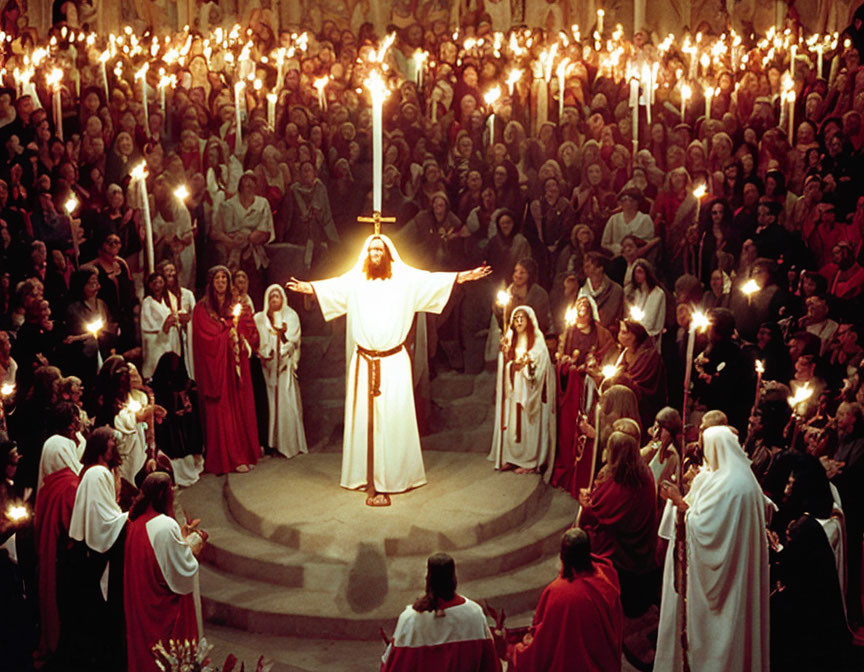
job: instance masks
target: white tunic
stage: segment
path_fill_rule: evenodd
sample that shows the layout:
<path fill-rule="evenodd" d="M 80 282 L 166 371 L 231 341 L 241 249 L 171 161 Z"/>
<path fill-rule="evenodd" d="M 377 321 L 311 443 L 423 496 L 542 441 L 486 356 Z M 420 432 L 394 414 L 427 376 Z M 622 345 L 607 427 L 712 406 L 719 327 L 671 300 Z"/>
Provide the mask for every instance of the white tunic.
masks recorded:
<path fill-rule="evenodd" d="M 69 535 L 72 539 L 85 542 L 88 547 L 97 552 L 106 553 L 116 541 L 127 521 L 127 513 L 121 511 L 116 499 L 114 476 L 109 469 L 101 465 L 93 465 L 84 472 L 77 491 L 70 523 Z"/>
<path fill-rule="evenodd" d="M 165 295 L 171 306 L 148 295 L 142 302 L 140 318 L 141 322 L 143 360 L 141 373 L 143 378 L 147 379 L 152 377 L 160 358 L 167 352 L 173 352 L 180 356 L 181 352 L 180 332 L 176 326 L 172 326 L 166 333 L 163 327 L 168 317 L 177 310 L 177 298 L 169 293 Z"/>
<path fill-rule="evenodd" d="M 279 291 L 283 298 L 283 307 L 278 314 L 278 323 L 287 325 L 284 342 L 279 337 L 265 311 L 257 312 L 254 317 L 260 340 L 258 355 L 261 361 L 268 394 L 269 412 L 268 444 L 288 458 L 307 451 L 297 370 L 300 357 L 301 327 L 297 313 L 285 303 L 284 290 L 278 285 L 271 285 L 265 293 L 265 307 L 272 291 Z"/>
<path fill-rule="evenodd" d="M 366 350 L 384 352 L 401 346 L 407 338 L 416 312 L 441 313 L 449 299 L 457 273 L 430 273 L 407 266 L 400 261 L 391 240 L 381 235 L 394 260 L 391 279 L 368 280 L 362 270 L 362 260 L 366 258 L 371 237 L 365 243 L 359 264 L 351 271 L 339 277 L 312 283 L 325 319 L 329 321 L 347 314 L 347 338 Z M 394 354 L 380 359 L 380 393 L 373 401 L 375 487 L 378 492 L 401 492 L 426 483 L 415 411 L 410 357 L 403 347 Z M 369 362 L 355 350 L 349 365 L 346 395 L 341 486 L 351 489 L 367 485 L 367 455 Z"/>
<path fill-rule="evenodd" d="M 114 428 L 117 432 L 117 447 L 123 461 L 118 469 L 118 474 L 132 485 L 135 485 L 135 476 L 145 464 L 147 456 L 147 448 L 146 435 L 147 423 L 138 421 L 133 411 L 127 407 L 123 407 L 116 415 L 114 419 Z M 142 407 L 148 405 L 148 400 L 145 394 L 139 390 L 132 390 L 131 395 Z"/>
<path fill-rule="evenodd" d="M 529 316 L 535 335 L 534 345 L 528 353 L 532 366 L 524 366 L 510 375 L 514 365 L 513 361 L 504 362 L 504 353 L 499 352 L 496 388 L 496 411 L 492 445 L 488 460 L 495 462 L 495 469 L 501 469 L 506 463 L 527 469 L 538 469 L 554 462 L 556 435 L 555 397 L 556 393 L 554 370 L 542 332 L 539 328 L 534 311 L 528 306 L 518 306 L 511 312 L 511 329 L 513 316 L 520 311 L 526 312 Z M 550 475 L 552 469 L 547 469 L 546 474 Z"/>
<path fill-rule="evenodd" d="M 690 669 L 701 672 L 767 672 L 769 664 L 769 596 L 768 549 L 765 531 L 765 498 L 751 470 L 749 461 L 729 427 L 711 427 L 703 434 L 706 465 L 694 480 L 686 499 L 689 505 L 685 518 L 688 565 L 687 578 L 687 626 Z M 671 540 L 666 555 L 658 637 L 654 668 L 658 672 L 676 672 L 682 669 L 680 622 L 681 597 L 675 592 L 674 571 L 674 507 L 668 503 L 660 527 L 660 536 Z"/>
<path fill-rule="evenodd" d="M 177 521 L 163 514 L 158 514 L 146 523 L 146 531 L 157 562 L 164 578 L 171 591 L 178 594 L 188 594 L 192 592 L 194 587 L 194 581 L 198 571 L 198 562 L 186 540 L 182 536 L 180 527 Z"/>
<path fill-rule="evenodd" d="M 80 460 L 86 444 L 80 433 L 76 433 L 76 441 L 58 434 L 50 437 L 44 442 L 40 461 L 37 482 L 37 492 L 42 486 L 46 477 L 67 467 L 71 469 L 75 474 L 79 474 L 82 468 Z"/>

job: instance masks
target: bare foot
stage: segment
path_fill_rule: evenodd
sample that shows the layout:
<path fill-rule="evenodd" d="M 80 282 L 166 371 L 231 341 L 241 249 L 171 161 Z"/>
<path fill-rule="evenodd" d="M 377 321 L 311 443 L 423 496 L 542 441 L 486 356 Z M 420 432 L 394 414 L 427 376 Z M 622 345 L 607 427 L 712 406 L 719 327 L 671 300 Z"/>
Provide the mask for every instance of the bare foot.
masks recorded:
<path fill-rule="evenodd" d="M 515 469 L 514 473 L 519 474 L 531 474 L 536 473 L 536 469 L 528 469 L 520 467 Z"/>
<path fill-rule="evenodd" d="M 505 463 L 500 467 L 500 471 L 509 471 L 514 469 L 513 465 L 509 463 Z"/>
<path fill-rule="evenodd" d="M 244 464 L 240 464 L 236 469 L 236 473 L 246 473 L 250 471 L 250 469 L 249 465 Z"/>
<path fill-rule="evenodd" d="M 384 493 L 376 493 L 376 494 L 367 496 L 366 502 L 366 506 L 377 507 L 391 506 L 391 500 L 388 494 Z"/>

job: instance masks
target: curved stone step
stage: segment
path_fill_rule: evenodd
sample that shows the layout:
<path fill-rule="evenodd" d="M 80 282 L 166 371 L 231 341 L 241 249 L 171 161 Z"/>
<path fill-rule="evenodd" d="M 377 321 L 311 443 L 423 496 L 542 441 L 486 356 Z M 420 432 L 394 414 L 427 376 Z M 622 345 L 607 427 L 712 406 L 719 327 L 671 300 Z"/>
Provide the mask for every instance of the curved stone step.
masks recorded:
<path fill-rule="evenodd" d="M 362 574 L 363 590 L 369 595 L 385 597 L 375 602 L 373 607 L 361 611 L 349 600 L 342 600 L 331 591 L 293 588 L 274 588 L 271 584 L 226 574 L 204 565 L 200 570 L 204 616 L 209 622 L 257 633 L 285 636 L 305 636 L 340 639 L 375 640 L 378 636 L 379 627 L 391 632 L 401 611 L 422 593 L 422 583 L 412 590 L 388 590 L 366 574 Z M 557 575 L 559 560 L 554 556 L 539 560 L 529 565 L 492 577 L 460 583 L 459 592 L 482 604 L 486 602 L 498 609 L 504 608 L 512 614 L 533 610 L 543 589 Z"/>
<path fill-rule="evenodd" d="M 497 473 L 483 455 L 429 451 L 425 456 L 428 485 L 393 496 L 393 506 L 382 509 L 364 507 L 364 493 L 348 491 L 338 486 L 341 464 L 341 454 L 314 453 L 289 460 L 273 459 L 263 462 L 251 477 L 247 474 L 228 475 L 225 496 L 233 520 L 252 533 L 288 546 L 327 557 L 342 558 L 346 548 L 339 536 L 349 524 L 354 536 L 382 546 L 387 556 L 410 555 L 473 547 L 520 525 L 537 511 L 538 502 L 548 502 L 550 490 L 536 475 L 519 476 L 511 472 Z M 302 484 L 302 488 L 293 488 L 291 484 Z"/>
<path fill-rule="evenodd" d="M 205 508 L 204 504 L 222 499 L 222 481 L 212 476 L 190 491 L 184 492 L 179 499 L 184 510 L 196 515 L 200 511 L 206 511 L 204 523 L 210 537 L 202 557 L 203 561 L 221 571 L 286 587 L 308 587 L 318 590 L 335 580 L 346 580 L 351 567 L 349 557 L 329 558 L 303 552 L 252 534 L 234 521 L 224 506 Z M 458 564 L 460 580 L 474 580 L 514 569 L 556 552 L 559 546 L 560 534 L 572 524 L 576 504 L 566 493 L 550 490 L 544 498 L 536 502 L 536 511 L 519 526 L 472 548 L 451 551 Z M 411 588 L 424 578 L 424 567 L 415 556 L 388 558 L 386 571 L 389 585 L 399 588 Z"/>

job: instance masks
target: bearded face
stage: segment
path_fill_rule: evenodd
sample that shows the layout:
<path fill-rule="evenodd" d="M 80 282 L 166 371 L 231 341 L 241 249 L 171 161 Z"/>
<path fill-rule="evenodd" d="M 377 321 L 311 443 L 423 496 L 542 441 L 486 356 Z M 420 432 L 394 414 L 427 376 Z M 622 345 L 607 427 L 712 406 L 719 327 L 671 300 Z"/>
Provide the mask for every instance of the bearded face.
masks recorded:
<path fill-rule="evenodd" d="M 370 244 L 367 258 L 364 262 L 363 270 L 368 280 L 381 279 L 389 279 L 392 275 L 392 259 L 389 250 L 380 238 L 375 238 Z"/>

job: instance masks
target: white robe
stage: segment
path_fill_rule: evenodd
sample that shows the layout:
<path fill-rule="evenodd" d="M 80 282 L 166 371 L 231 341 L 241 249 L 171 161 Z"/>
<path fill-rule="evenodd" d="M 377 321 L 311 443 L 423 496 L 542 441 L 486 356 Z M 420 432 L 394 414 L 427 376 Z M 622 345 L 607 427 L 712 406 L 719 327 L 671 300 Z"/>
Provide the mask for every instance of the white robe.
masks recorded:
<path fill-rule="evenodd" d="M 373 351 L 388 351 L 402 345 L 408 336 L 416 312 L 441 313 L 449 299 L 457 273 L 428 273 L 401 263 L 389 238 L 381 235 L 393 255 L 392 278 L 385 280 L 367 280 L 362 270 L 362 260 L 366 257 L 371 236 L 364 245 L 360 263 L 351 271 L 339 277 L 312 283 L 325 319 L 329 321 L 347 314 L 347 337 L 361 347 Z M 415 410 L 411 364 L 408 352 L 403 348 L 396 353 L 380 359 L 380 394 L 373 401 L 374 437 L 374 471 L 375 489 L 379 492 L 401 492 L 426 483 Z M 351 490 L 367 485 L 367 441 L 369 364 L 355 349 L 349 365 L 346 394 L 341 485 Z"/>
<path fill-rule="evenodd" d="M 163 328 L 165 321 L 177 308 L 177 301 L 175 295 L 165 294 L 171 303 L 170 307 L 163 302 L 157 301 L 149 295 L 142 300 L 140 318 L 141 324 L 143 361 L 141 373 L 144 379 L 148 379 L 152 377 L 160 358 L 167 352 L 173 352 L 180 356 L 181 351 L 180 333 L 178 327 L 171 327 L 166 334 Z"/>
<path fill-rule="evenodd" d="M 297 372 L 300 357 L 301 327 L 297 313 L 285 303 L 283 294 L 283 306 L 279 316 L 282 323 L 287 325 L 286 340 L 281 342 L 265 311 L 256 313 L 254 317 L 260 340 L 258 355 L 261 362 L 268 395 L 269 415 L 268 444 L 289 459 L 299 453 L 308 453 L 303 422 L 301 400 Z M 265 293 L 265 302 L 273 289 L 272 285 Z M 277 374 L 277 346 L 279 350 L 279 361 Z M 280 292 L 282 287 L 275 286 Z"/>
<path fill-rule="evenodd" d="M 749 461 L 729 427 L 710 427 L 703 433 L 706 467 L 697 475 L 685 499 L 689 506 L 685 518 L 688 565 L 687 580 L 687 626 L 690 669 L 701 672 L 766 672 L 769 668 L 769 595 L 768 548 L 765 530 L 765 497 L 751 470 Z M 670 541 L 666 556 L 657 647 L 654 668 L 657 672 L 682 671 L 680 620 L 680 598 L 674 588 L 675 508 L 667 502 L 659 534 Z"/>
<path fill-rule="evenodd" d="M 514 372 L 511 380 L 512 361 L 504 362 L 504 353 L 499 352 L 496 388 L 496 410 L 492 446 L 488 459 L 495 462 L 495 468 L 500 469 L 507 463 L 527 469 L 539 469 L 554 462 L 556 435 L 555 401 L 556 397 L 555 373 L 544 338 L 532 309 L 527 306 L 520 306 L 513 309 L 511 317 L 520 311 L 528 312 L 535 334 L 535 344 L 528 354 L 533 365 L 533 375 L 527 366 Z M 545 474 L 550 475 L 551 470 L 547 469 Z"/>
<path fill-rule="evenodd" d="M 182 595 L 192 593 L 194 588 L 195 578 L 198 572 L 198 562 L 193 553 L 192 549 L 182 535 L 180 527 L 176 520 L 160 513 L 146 523 L 146 531 L 157 562 L 167 585 L 172 592 Z"/>
<path fill-rule="evenodd" d="M 101 465 L 90 466 L 84 473 L 77 490 L 70 523 L 69 535 L 72 539 L 85 542 L 90 549 L 100 553 L 105 553 L 114 545 L 127 521 L 127 513 L 121 511 L 116 499 L 114 476 L 109 469 Z"/>
<path fill-rule="evenodd" d="M 59 434 L 53 435 L 47 439 L 43 445 L 40 461 L 37 482 L 37 492 L 42 486 L 46 477 L 67 467 L 71 469 L 76 475 L 80 473 L 82 466 L 80 459 L 83 454 L 86 443 L 80 433 L 76 433 L 76 440 L 70 439 Z"/>
<path fill-rule="evenodd" d="M 147 441 L 146 436 L 147 422 L 138 422 L 131 408 L 123 407 L 114 418 L 114 428 L 117 433 L 117 445 L 118 451 L 122 457 L 122 462 L 117 472 L 134 487 L 135 484 L 135 476 L 145 464 L 147 457 Z M 145 394 L 138 390 L 133 390 L 131 394 L 143 407 L 149 403 Z"/>

